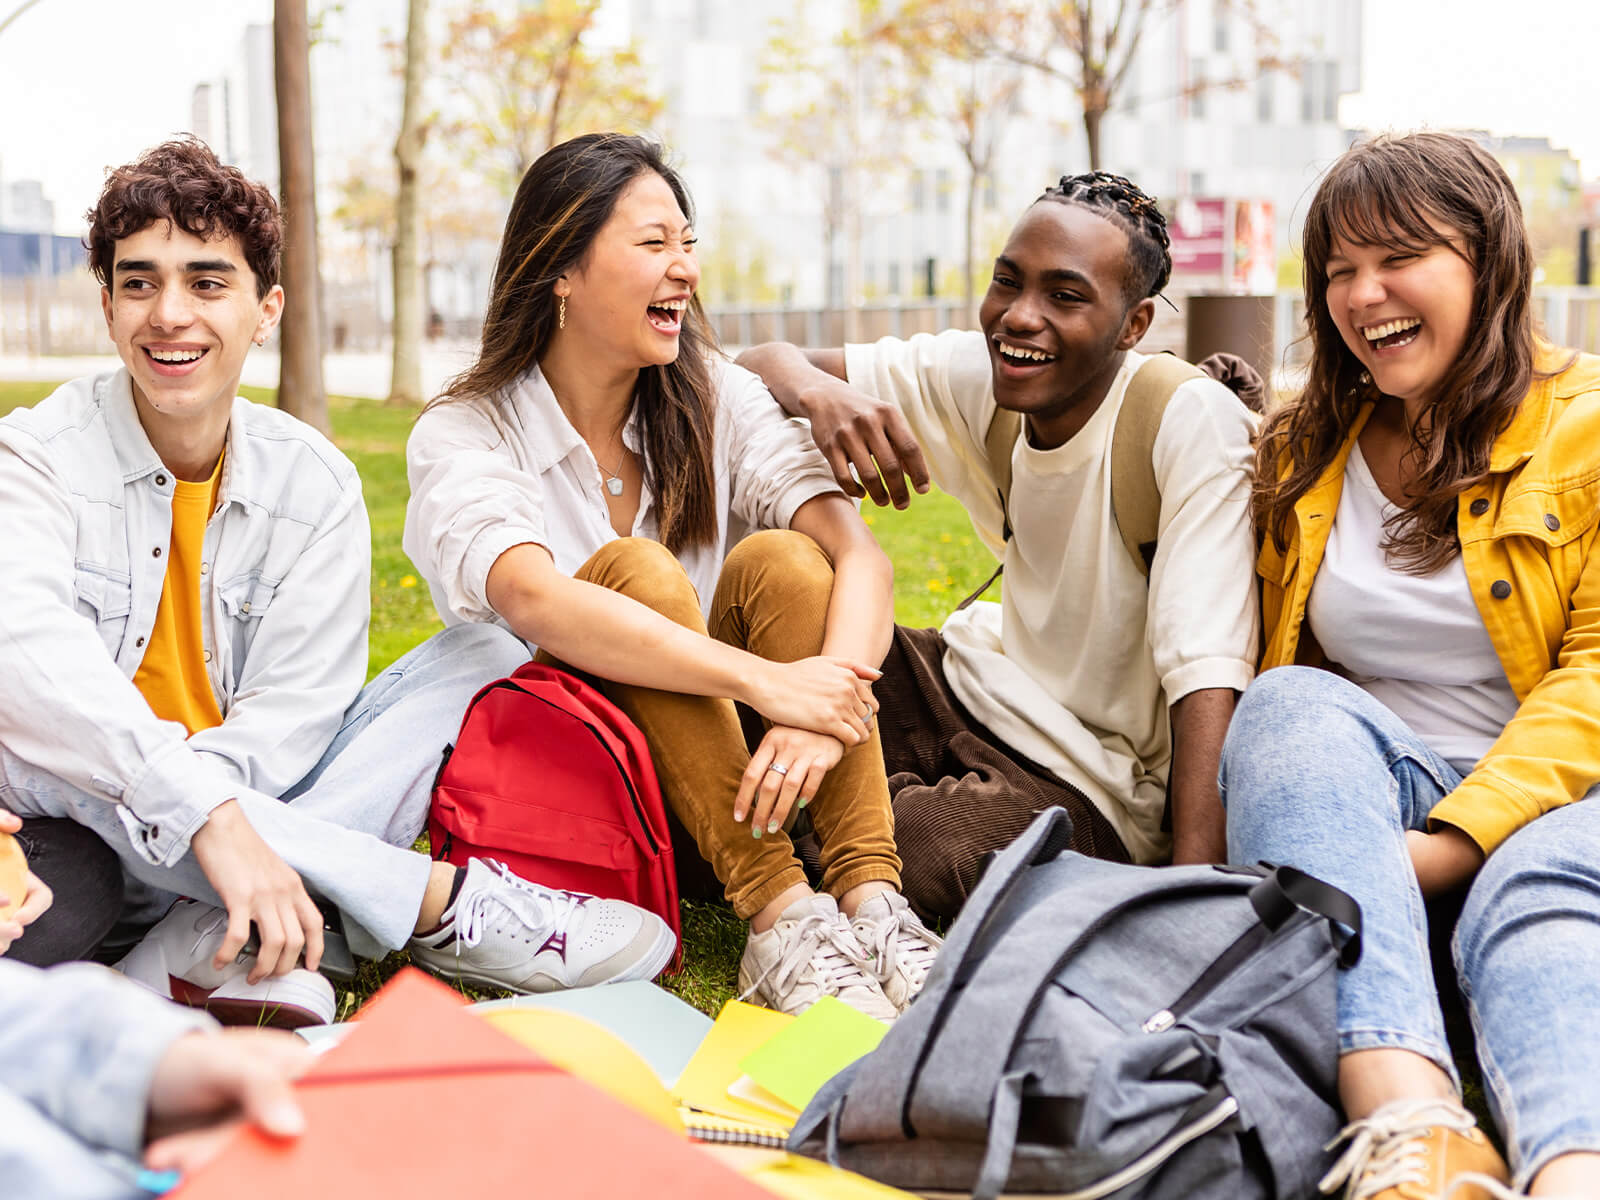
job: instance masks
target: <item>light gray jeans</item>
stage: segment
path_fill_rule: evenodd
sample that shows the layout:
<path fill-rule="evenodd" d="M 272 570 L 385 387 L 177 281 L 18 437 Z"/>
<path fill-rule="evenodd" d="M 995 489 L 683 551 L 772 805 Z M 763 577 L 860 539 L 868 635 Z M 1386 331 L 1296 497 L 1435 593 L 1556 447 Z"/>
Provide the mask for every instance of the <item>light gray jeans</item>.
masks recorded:
<path fill-rule="evenodd" d="M 447 629 L 403 656 L 366 686 L 348 710 L 342 726 L 319 763 L 278 801 L 246 792 L 237 798 L 252 827 L 302 878 L 309 891 L 332 902 L 343 912 L 352 951 L 370 958 L 403 946 L 412 933 L 430 871 L 430 861 L 410 849 L 423 827 L 443 748 L 455 738 L 467 703 L 482 686 L 513 671 L 529 658 L 526 646 L 513 635 L 494 624 L 464 624 Z M 65 817 L 96 831 L 119 855 L 129 876 L 150 888 L 220 905 L 219 898 L 190 851 L 172 869 L 153 865 L 135 851 L 114 804 L 41 771 L 0 747 L 0 805 L 23 817 Z"/>

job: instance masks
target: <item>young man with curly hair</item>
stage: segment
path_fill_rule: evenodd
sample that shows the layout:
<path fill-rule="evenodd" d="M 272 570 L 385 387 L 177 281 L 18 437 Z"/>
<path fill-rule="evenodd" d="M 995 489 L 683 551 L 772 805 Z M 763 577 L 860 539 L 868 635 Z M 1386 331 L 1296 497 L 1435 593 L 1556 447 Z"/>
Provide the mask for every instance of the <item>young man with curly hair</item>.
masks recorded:
<path fill-rule="evenodd" d="M 520 641 L 490 625 L 454 628 L 412 651 L 366 686 L 370 534 L 356 469 L 328 440 L 298 420 L 237 395 L 246 352 L 267 340 L 289 298 L 277 282 L 283 224 L 273 196 L 193 140 L 175 140 L 112 172 L 90 220 L 89 255 L 122 369 L 67 384 L 36 406 L 0 419 L 0 505 L 10 531 L 0 542 L 0 803 L 50 838 L 51 820 L 87 827 L 114 851 L 147 915 L 184 896 L 121 964 L 128 974 L 175 998 L 248 1020 L 331 1020 L 332 992 L 315 970 L 323 953 L 323 920 L 313 893 L 342 911 L 353 948 L 369 954 L 406 946 L 419 964 L 524 991 L 653 975 L 672 953 L 672 934 L 658 918 L 627 905 L 549 892 L 481 860 L 462 871 L 412 852 L 441 753 L 474 691 L 527 659 Z M 71 908 L 77 859 L 57 856 L 56 905 Z M 104 919 L 77 927 L 91 945 L 104 931 Z"/>

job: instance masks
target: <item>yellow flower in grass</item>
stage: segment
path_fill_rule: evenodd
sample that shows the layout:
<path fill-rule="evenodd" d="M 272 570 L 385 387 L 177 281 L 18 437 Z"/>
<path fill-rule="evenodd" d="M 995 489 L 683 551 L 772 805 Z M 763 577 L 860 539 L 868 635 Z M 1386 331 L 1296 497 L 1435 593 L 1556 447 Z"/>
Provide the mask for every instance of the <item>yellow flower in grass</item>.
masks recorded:
<path fill-rule="evenodd" d="M 400 588 L 415 588 L 418 584 L 418 579 L 413 575 L 407 574 L 400 579 L 399 584 Z"/>

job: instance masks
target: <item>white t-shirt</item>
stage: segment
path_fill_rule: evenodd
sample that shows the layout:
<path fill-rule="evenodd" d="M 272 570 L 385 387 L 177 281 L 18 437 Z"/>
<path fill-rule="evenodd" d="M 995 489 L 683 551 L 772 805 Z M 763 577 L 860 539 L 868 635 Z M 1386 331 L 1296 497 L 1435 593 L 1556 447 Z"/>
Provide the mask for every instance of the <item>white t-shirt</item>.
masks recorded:
<path fill-rule="evenodd" d="M 406 444 L 410 492 L 402 546 L 427 582 L 444 622 L 500 621 L 485 595 L 489 570 L 500 555 L 517 544 L 536 543 L 548 549 L 560 571 L 572 575 L 599 549 L 617 537 L 606 509 L 603 474 L 590 449 L 565 416 L 537 366 L 496 400 L 494 416 L 479 402 L 452 402 L 431 407 L 420 416 Z M 804 423 L 787 418 L 756 375 L 717 358 L 711 372 L 716 389 L 714 480 L 718 535 L 711 544 L 684 549 L 678 556 L 708 613 L 726 553 L 746 534 L 762 528 L 787 528 L 798 508 L 814 497 L 840 491 Z M 659 540 L 658 511 L 646 484 L 631 535 Z M 635 412 L 623 430 L 624 441 L 635 453 L 642 452 Z"/>
<path fill-rule="evenodd" d="M 1217 687 L 1243 691 L 1253 676 L 1259 625 L 1248 509 L 1255 418 L 1229 390 L 1209 378 L 1183 383 L 1167 408 L 1152 454 L 1162 500 L 1158 548 L 1147 585 L 1119 536 L 1110 505 L 1110 452 L 1113 429 L 1129 380 L 1146 356 L 1130 352 L 1106 399 L 1082 430 L 1060 448 L 1042 452 L 1020 438 L 1014 451 L 1010 509 L 1014 538 L 1003 546 L 1005 570 L 1001 604 L 979 603 L 949 617 L 942 629 L 949 647 L 943 666 L 951 688 L 976 719 L 1012 747 L 1084 792 L 1115 828 L 1137 862 L 1159 861 L 1169 853 L 1169 837 L 1160 830 L 1171 751 L 1168 706 L 1193 691 Z M 849 383 L 901 408 L 920 444 L 936 483 L 967 507 L 979 536 L 998 553 L 1002 550 L 1000 504 L 983 444 L 995 407 L 986 345 L 980 332 L 954 331 L 845 347 Z"/>
<path fill-rule="evenodd" d="M 1328 660 L 1402 720 L 1431 749 L 1465 776 L 1486 752 L 1519 705 L 1475 604 L 1460 555 L 1426 577 L 1407 573 L 1390 565 L 1381 547 L 1385 521 L 1397 512 L 1378 486 L 1357 443 L 1351 450 L 1333 527 L 1307 603 L 1310 629 Z"/>

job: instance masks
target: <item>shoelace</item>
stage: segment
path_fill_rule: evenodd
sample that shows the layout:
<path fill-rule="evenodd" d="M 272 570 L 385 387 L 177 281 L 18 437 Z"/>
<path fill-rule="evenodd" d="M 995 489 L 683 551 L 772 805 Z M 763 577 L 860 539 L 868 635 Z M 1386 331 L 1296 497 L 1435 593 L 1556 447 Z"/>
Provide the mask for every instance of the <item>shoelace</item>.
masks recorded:
<path fill-rule="evenodd" d="M 844 988 L 854 986 L 875 986 L 869 973 L 870 963 L 860 952 L 853 934 L 842 917 L 811 913 L 802 918 L 791 935 L 792 939 L 785 953 L 761 974 L 740 997 L 746 1000 L 771 978 L 782 992 L 789 990 L 802 971 L 813 964 L 822 976 L 821 987 L 824 994 L 836 995 Z"/>
<path fill-rule="evenodd" d="M 1342 1142 L 1350 1143 L 1318 1185 L 1321 1192 L 1331 1194 L 1342 1184 L 1347 1185 L 1346 1200 L 1362 1200 L 1405 1182 L 1426 1183 L 1423 1141 L 1430 1130 L 1442 1126 L 1464 1134 L 1476 1127 L 1474 1119 L 1456 1104 L 1442 1099 L 1387 1105 L 1365 1118 L 1349 1124 L 1325 1149 L 1332 1150 Z"/>
<path fill-rule="evenodd" d="M 907 909 L 894 910 L 891 918 L 874 923 L 870 939 L 864 947 L 868 952 L 868 961 L 876 964 L 876 975 L 881 980 L 889 979 L 903 959 L 913 984 L 919 988 L 937 957 L 938 943 L 934 935 Z"/>
<path fill-rule="evenodd" d="M 1527 1200 L 1527 1193 L 1514 1190 L 1493 1177 L 1476 1172 L 1466 1172 L 1453 1177 L 1440 1200 L 1449 1200 L 1459 1190 L 1469 1187 L 1476 1187 L 1482 1190 L 1495 1200 Z"/>
<path fill-rule="evenodd" d="M 587 894 L 546 888 L 517 877 L 501 861 L 483 859 L 495 878 L 489 886 L 480 887 L 459 897 L 454 922 L 459 943 L 468 947 L 477 946 L 493 917 L 502 910 L 528 928 L 535 937 L 546 937 L 564 926 L 579 906 L 590 898 Z"/>

